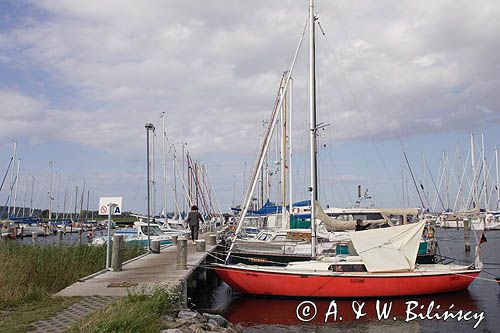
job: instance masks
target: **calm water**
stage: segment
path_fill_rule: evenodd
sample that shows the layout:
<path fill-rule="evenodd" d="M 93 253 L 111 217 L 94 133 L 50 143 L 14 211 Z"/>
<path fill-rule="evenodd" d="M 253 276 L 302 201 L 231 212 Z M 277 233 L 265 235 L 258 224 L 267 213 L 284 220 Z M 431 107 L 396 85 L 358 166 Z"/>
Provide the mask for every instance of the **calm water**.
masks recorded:
<path fill-rule="evenodd" d="M 245 326 L 245 332 L 334 332 L 338 331 L 359 332 L 468 332 L 472 331 L 483 332 L 500 332 L 500 286 L 495 282 L 476 279 L 470 286 L 468 291 L 457 293 L 420 297 L 378 299 L 382 304 L 392 305 L 389 319 L 378 320 L 376 308 L 377 299 L 334 300 L 337 307 L 337 320 L 334 321 L 331 314 L 325 324 L 325 315 L 333 299 L 303 299 L 252 297 L 234 293 L 224 282 L 207 294 L 200 291 L 197 297 L 193 297 L 195 302 L 201 307 L 223 313 L 229 321 Z M 481 257 L 485 265 L 480 277 L 487 279 L 495 279 L 490 273 L 500 277 L 500 231 L 487 231 L 485 235 L 489 241 L 481 246 Z M 440 250 L 442 255 L 459 259 L 463 263 L 472 263 L 474 253 L 464 253 L 463 230 L 448 230 L 438 229 L 438 237 Z M 456 313 L 460 310 L 470 316 L 477 315 L 469 321 L 453 319 L 418 319 L 407 321 L 407 303 L 411 301 L 418 302 L 418 306 L 424 306 L 422 310 L 415 309 L 409 312 L 425 314 L 430 305 L 434 301 L 434 310 L 439 304 L 441 313 L 451 307 L 450 312 Z M 296 315 L 297 305 L 306 300 L 314 302 L 318 314 L 308 323 L 301 322 Z M 354 302 L 355 307 L 364 302 L 362 310 L 365 315 L 357 319 L 352 308 Z M 474 330 L 474 325 L 480 321 L 481 312 L 485 317 Z"/>
<path fill-rule="evenodd" d="M 57 243 L 57 235 L 50 235 L 46 236 L 39 236 L 36 240 L 37 245 L 52 245 Z M 77 244 L 78 240 L 78 233 L 71 233 L 67 232 L 63 237 L 63 243 L 69 245 L 73 245 Z M 28 237 L 20 238 L 16 239 L 15 241 L 30 245 L 34 242 L 29 235 Z M 107 230 L 98 230 L 94 231 L 94 237 L 99 237 L 107 235 Z M 89 231 L 85 230 L 82 235 L 82 244 L 88 244 L 87 233 Z M 112 230 L 112 234 L 115 232 Z"/>

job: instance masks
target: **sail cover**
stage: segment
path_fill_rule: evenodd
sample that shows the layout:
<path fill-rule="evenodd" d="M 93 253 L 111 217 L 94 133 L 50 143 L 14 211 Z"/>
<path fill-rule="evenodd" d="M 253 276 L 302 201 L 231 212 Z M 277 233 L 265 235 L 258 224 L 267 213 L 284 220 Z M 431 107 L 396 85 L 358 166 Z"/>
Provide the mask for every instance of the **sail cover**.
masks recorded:
<path fill-rule="evenodd" d="M 392 272 L 413 270 L 415 267 L 415 263 L 423 231 L 425 225 L 425 221 L 417 223 L 393 227 L 354 232 L 350 231 L 351 238 L 354 246 L 359 256 L 361 256 L 368 272 Z"/>
<path fill-rule="evenodd" d="M 315 203 L 315 214 L 317 219 L 323 222 L 328 231 L 349 230 L 355 230 L 356 226 L 356 220 L 346 220 L 336 219 L 326 214 L 321 207 L 317 201 Z M 369 223 L 372 225 L 382 225 L 388 223 L 386 219 L 382 219 L 380 220 L 374 220 L 364 221 L 365 223 Z"/>

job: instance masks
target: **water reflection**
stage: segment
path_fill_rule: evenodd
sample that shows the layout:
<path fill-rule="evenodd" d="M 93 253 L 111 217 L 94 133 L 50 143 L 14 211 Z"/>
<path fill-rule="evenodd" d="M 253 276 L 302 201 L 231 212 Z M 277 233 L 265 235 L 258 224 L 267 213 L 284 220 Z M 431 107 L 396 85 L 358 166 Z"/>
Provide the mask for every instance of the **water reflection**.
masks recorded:
<path fill-rule="evenodd" d="M 418 303 L 418 307 L 414 308 L 410 313 L 433 316 L 437 313 L 442 314 L 451 307 L 454 312 L 460 310 L 478 312 L 475 300 L 468 291 L 456 293 L 432 296 L 397 298 L 363 299 L 336 299 L 334 304 L 331 299 L 309 299 L 315 304 L 307 311 L 302 308 L 309 304 L 303 304 L 299 311 L 299 316 L 310 321 L 306 322 L 299 320 L 297 316 L 297 308 L 305 300 L 301 299 L 241 296 L 233 300 L 226 313 L 226 317 L 232 322 L 246 326 L 259 325 L 324 325 L 325 322 L 343 324 L 377 321 L 391 322 L 403 323 L 407 326 L 406 320 L 408 305 L 412 306 Z M 385 320 L 383 313 L 384 306 L 387 315 Z"/>

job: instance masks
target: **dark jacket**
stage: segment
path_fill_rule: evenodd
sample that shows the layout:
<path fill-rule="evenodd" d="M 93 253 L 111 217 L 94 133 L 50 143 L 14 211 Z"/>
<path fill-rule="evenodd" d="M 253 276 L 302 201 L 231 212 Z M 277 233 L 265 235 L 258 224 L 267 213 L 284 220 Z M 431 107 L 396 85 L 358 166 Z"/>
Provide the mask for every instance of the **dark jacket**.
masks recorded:
<path fill-rule="evenodd" d="M 199 226 L 199 221 L 203 222 L 204 221 L 201 215 L 198 211 L 190 211 L 188 214 L 186 221 L 187 222 L 189 226 Z"/>

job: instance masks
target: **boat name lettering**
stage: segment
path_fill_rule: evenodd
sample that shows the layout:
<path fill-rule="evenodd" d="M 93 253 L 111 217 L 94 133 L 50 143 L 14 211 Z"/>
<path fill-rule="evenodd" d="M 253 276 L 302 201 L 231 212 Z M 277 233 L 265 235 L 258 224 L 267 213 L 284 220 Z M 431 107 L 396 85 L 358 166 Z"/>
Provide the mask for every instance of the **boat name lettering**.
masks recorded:
<path fill-rule="evenodd" d="M 350 279 L 350 283 L 365 283 L 365 280 L 364 279 L 354 278 L 352 279 Z"/>

